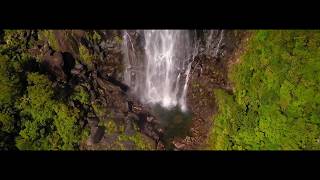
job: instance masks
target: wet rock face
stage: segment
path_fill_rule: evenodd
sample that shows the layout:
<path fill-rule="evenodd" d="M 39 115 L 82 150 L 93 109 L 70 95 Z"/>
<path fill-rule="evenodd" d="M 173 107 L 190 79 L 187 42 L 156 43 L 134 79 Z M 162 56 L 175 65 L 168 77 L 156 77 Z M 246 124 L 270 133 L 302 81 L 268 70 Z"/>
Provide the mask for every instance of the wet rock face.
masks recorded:
<path fill-rule="evenodd" d="M 212 123 L 212 118 L 217 110 L 213 89 L 218 88 L 229 89 L 230 86 L 227 75 L 228 71 L 228 64 L 243 39 L 246 31 L 239 31 L 237 36 L 235 35 L 235 31 L 224 30 L 222 33 L 221 30 L 217 30 L 209 31 L 205 30 L 203 31 L 197 31 L 196 36 L 200 41 L 198 54 L 195 58 L 195 61 L 192 65 L 187 95 L 187 102 L 188 106 L 194 115 L 192 122 L 192 126 L 190 130 L 191 136 L 188 136 L 182 139 L 176 139 L 173 143 L 177 150 L 198 149 L 204 146 Z"/>
<path fill-rule="evenodd" d="M 79 56 L 79 50 L 78 50 L 80 43 L 80 39 L 84 37 L 86 32 L 82 30 L 57 30 L 53 32 L 57 40 L 59 46 L 59 50 L 63 53 L 71 53 L 69 54 L 73 56 L 71 57 L 78 58 Z"/>

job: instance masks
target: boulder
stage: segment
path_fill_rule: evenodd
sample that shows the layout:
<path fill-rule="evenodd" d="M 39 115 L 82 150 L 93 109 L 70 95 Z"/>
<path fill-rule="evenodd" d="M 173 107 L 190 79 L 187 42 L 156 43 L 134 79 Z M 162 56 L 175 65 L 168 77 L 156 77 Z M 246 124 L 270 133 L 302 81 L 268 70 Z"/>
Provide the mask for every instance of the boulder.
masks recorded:
<path fill-rule="evenodd" d="M 185 147 L 185 144 L 179 143 L 181 142 L 174 141 L 172 142 L 177 149 L 181 149 Z"/>
<path fill-rule="evenodd" d="M 93 144 L 98 143 L 102 138 L 105 132 L 105 128 L 100 126 L 96 127 L 92 127 L 91 129 L 90 142 Z"/>
<path fill-rule="evenodd" d="M 91 127 L 97 127 L 99 123 L 99 119 L 97 118 L 87 118 L 88 122 L 88 125 Z"/>
<path fill-rule="evenodd" d="M 65 74 L 63 69 L 64 65 L 64 60 L 62 54 L 59 52 L 54 52 L 52 56 L 50 52 L 48 52 L 44 57 L 43 64 L 48 71 L 58 79 L 61 80 L 66 80 L 66 74 Z"/>
<path fill-rule="evenodd" d="M 134 127 L 132 123 L 134 122 L 129 119 L 127 117 L 125 120 L 125 132 L 124 133 L 129 136 L 130 136 L 134 135 L 136 131 L 135 132 Z"/>
<path fill-rule="evenodd" d="M 81 64 L 76 64 L 74 68 L 75 69 L 79 70 L 83 70 L 83 65 Z"/>
<path fill-rule="evenodd" d="M 128 113 L 127 118 L 132 121 L 137 121 L 135 122 L 139 121 L 139 117 L 134 113 Z"/>

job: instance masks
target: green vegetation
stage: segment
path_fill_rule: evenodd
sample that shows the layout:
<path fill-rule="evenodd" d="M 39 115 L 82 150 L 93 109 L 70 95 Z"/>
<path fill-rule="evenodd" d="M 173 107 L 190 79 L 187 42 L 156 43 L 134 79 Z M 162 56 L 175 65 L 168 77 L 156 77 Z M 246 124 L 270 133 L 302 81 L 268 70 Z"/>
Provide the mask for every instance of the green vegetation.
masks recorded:
<path fill-rule="evenodd" d="M 79 48 L 79 56 L 81 57 L 79 57 L 82 62 L 90 69 L 92 68 L 92 65 L 93 57 L 90 53 L 88 49 L 83 45 L 80 45 Z"/>
<path fill-rule="evenodd" d="M 154 146 L 150 140 L 145 136 L 141 133 L 140 134 L 139 129 L 134 123 L 133 131 L 130 135 L 125 132 L 125 126 L 116 124 L 114 120 L 110 119 L 106 121 L 101 121 L 99 122 L 99 126 L 101 126 L 105 128 L 105 132 L 107 136 L 115 136 L 118 138 L 112 143 L 112 147 L 110 149 L 126 150 L 127 149 L 125 144 L 128 143 L 132 144 L 135 150 L 152 150 Z"/>
<path fill-rule="evenodd" d="M 124 142 L 128 141 L 133 143 L 135 145 L 135 149 L 140 150 L 152 150 L 154 145 L 153 146 L 152 141 L 149 141 L 149 140 L 146 136 L 139 132 L 139 128 L 135 125 L 137 124 L 133 124 L 134 134 L 129 136 L 124 131 L 124 126 L 122 126 L 119 128 L 121 133 L 118 137 L 119 142 Z"/>
<path fill-rule="evenodd" d="M 22 30 L 8 30 L 4 31 L 3 42 L 0 46 L 0 112 L 0 149 L 15 149 L 14 137 L 17 135 L 20 129 L 20 122 L 17 116 L 18 111 L 15 106 L 15 102 L 20 98 L 23 88 L 24 76 L 23 67 L 30 61 L 30 57 L 27 53 L 26 47 L 31 44 L 26 41 L 27 32 Z"/>
<path fill-rule="evenodd" d="M 152 144 L 150 144 L 147 140 L 141 133 L 137 132 L 134 132 L 136 133 L 132 136 L 130 136 L 123 134 L 119 135 L 118 138 L 119 141 L 122 142 L 128 141 L 133 142 L 134 146 L 135 144 L 135 149 L 138 150 L 152 150 Z"/>
<path fill-rule="evenodd" d="M 107 121 L 104 125 L 106 129 L 106 133 L 111 134 L 112 134 L 118 131 L 118 130 L 117 126 L 113 120 L 108 120 L 110 121 Z"/>
<path fill-rule="evenodd" d="M 116 35 L 115 38 L 116 43 L 120 45 L 121 45 L 123 41 L 122 37 Z"/>
<path fill-rule="evenodd" d="M 58 51 L 59 49 L 59 44 L 53 31 L 51 30 L 43 30 L 39 32 L 38 36 L 39 40 L 46 41 L 47 41 L 49 45 L 53 50 Z"/>
<path fill-rule="evenodd" d="M 88 133 L 81 132 L 79 124 L 80 114 L 78 109 L 69 107 L 65 101 L 55 99 L 55 92 L 52 81 L 48 79 L 47 75 L 37 72 L 39 68 L 32 67 L 40 67 L 40 63 L 36 61 L 31 56 L 28 51 L 35 43 L 30 36 L 35 32 L 24 30 L 5 30 L 1 40 L 0 49 L 0 142 L 0 149 L 11 150 L 9 149 L 32 150 L 68 150 L 77 149 L 81 137 L 86 137 Z M 75 89 L 74 98 L 82 103 L 87 103 L 88 97 L 82 88 Z M 49 31 L 40 31 L 38 35 L 41 37 L 48 37 L 50 45 L 53 45 L 53 32 Z"/>
<path fill-rule="evenodd" d="M 97 31 L 93 30 L 94 31 L 89 31 L 86 35 L 87 39 L 95 43 L 97 43 L 101 42 L 102 38 L 101 36 Z"/>
<path fill-rule="evenodd" d="M 88 105 L 89 103 L 90 97 L 87 91 L 84 87 L 79 85 L 80 86 L 76 86 L 74 90 L 75 90 L 73 94 L 71 95 L 71 99 L 75 101 L 76 100 L 80 102 L 81 104 Z"/>
<path fill-rule="evenodd" d="M 236 64 L 230 72 L 230 78 L 234 84 L 234 94 L 231 95 L 221 90 L 215 90 L 219 112 L 214 118 L 214 126 L 209 139 L 210 149 L 247 150 L 293 150 L 304 149 L 309 150 L 316 149 L 320 149 L 320 49 L 320 31 L 295 31 L 291 30 L 287 31 L 274 31 L 262 30 L 254 32 L 246 50 L 242 56 L 240 64 Z"/>
<path fill-rule="evenodd" d="M 36 150 L 56 150 L 60 149 L 69 150 L 73 149 L 80 139 L 79 130 L 77 123 L 77 117 L 79 112 L 76 108 L 70 109 L 64 104 L 55 100 L 54 97 L 54 93 L 52 88 L 52 84 L 45 75 L 43 75 L 36 73 L 30 73 L 28 76 L 28 83 L 27 92 L 21 99 L 17 106 L 20 111 L 21 123 L 22 123 L 21 127 L 22 129 L 19 134 L 22 136 L 17 138 L 17 146 L 19 149 Z"/>
<path fill-rule="evenodd" d="M 106 108 L 105 108 L 101 105 L 102 104 L 98 102 L 94 102 L 93 104 L 92 102 L 92 106 L 93 110 L 98 117 L 102 117 L 106 115 L 108 113 Z"/>

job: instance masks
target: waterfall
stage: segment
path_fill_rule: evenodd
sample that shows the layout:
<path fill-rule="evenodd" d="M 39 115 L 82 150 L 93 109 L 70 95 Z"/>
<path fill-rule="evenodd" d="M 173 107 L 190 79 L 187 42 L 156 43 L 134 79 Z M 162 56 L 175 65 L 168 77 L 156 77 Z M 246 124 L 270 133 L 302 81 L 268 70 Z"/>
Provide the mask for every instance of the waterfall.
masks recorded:
<path fill-rule="evenodd" d="M 124 79 L 125 83 L 131 88 L 131 92 L 140 98 L 141 102 L 148 104 L 159 104 L 164 107 L 169 109 L 173 107 L 179 106 L 183 112 L 187 110 L 186 101 L 186 95 L 191 65 L 195 56 L 195 53 L 190 36 L 190 32 L 185 30 L 144 30 L 141 34 L 144 38 L 143 55 L 138 58 L 135 46 L 131 39 L 130 34 L 125 30 L 123 34 L 123 49 L 125 62 Z"/>

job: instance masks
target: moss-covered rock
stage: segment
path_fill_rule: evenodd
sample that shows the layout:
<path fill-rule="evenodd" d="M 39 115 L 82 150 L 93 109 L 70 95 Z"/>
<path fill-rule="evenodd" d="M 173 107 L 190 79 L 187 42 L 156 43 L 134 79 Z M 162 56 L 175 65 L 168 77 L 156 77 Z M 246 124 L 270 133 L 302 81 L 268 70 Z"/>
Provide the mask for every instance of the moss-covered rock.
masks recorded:
<path fill-rule="evenodd" d="M 55 35 L 53 30 L 42 30 L 38 32 L 38 38 L 41 42 L 42 41 L 48 42 L 49 46 L 55 51 L 59 51 L 60 48 L 59 45 L 58 41 Z"/>
<path fill-rule="evenodd" d="M 93 58 L 93 54 L 92 56 L 89 51 L 85 46 L 81 44 L 79 47 L 79 57 L 80 61 L 84 63 L 88 68 L 90 71 L 93 67 L 93 66 L 92 62 L 94 57 Z"/>
<path fill-rule="evenodd" d="M 86 89 L 82 86 L 79 85 L 75 87 L 74 92 L 71 96 L 72 101 L 73 100 L 76 100 L 80 102 L 82 104 L 87 105 L 89 104 L 90 96 Z"/>

